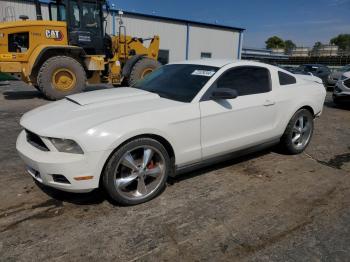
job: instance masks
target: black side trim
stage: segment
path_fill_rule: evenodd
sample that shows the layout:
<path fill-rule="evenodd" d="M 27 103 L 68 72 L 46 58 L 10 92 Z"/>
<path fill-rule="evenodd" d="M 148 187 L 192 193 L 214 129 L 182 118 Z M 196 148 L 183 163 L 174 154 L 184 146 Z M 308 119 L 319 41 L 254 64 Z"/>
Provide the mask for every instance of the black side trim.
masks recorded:
<path fill-rule="evenodd" d="M 50 151 L 49 149 L 41 139 L 40 136 L 39 136 L 32 132 L 26 129 L 25 128 L 26 134 L 26 138 L 28 143 L 29 143 L 33 146 L 42 151 Z"/>
<path fill-rule="evenodd" d="M 278 144 L 280 142 L 280 138 L 277 138 L 259 145 L 254 146 L 244 149 L 228 153 L 218 156 L 211 158 L 205 159 L 199 162 L 192 164 L 179 167 L 176 167 L 175 176 L 185 173 L 211 165 L 216 163 L 221 162 L 242 156 L 256 152 L 273 146 Z"/>

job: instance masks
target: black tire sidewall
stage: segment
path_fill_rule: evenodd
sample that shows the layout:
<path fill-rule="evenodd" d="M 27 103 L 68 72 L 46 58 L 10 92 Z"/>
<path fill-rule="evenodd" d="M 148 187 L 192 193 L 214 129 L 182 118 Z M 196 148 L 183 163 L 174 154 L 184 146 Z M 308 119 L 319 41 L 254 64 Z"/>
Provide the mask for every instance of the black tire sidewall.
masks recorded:
<path fill-rule="evenodd" d="M 312 114 L 309 110 L 305 109 L 299 109 L 293 116 L 288 124 L 288 125 L 283 135 L 281 140 L 281 144 L 284 148 L 288 154 L 292 154 L 293 155 L 302 153 L 308 146 L 311 141 L 313 135 L 314 129 L 314 118 Z M 301 115 L 307 115 L 309 119 L 312 119 L 311 124 L 311 132 L 309 140 L 303 148 L 295 148 L 295 147 L 292 142 L 292 134 L 294 125 L 297 120 Z"/>
<path fill-rule="evenodd" d="M 168 153 L 162 144 L 156 140 L 149 138 L 138 138 L 127 143 L 115 151 L 109 159 L 105 167 L 103 174 L 103 185 L 107 192 L 110 197 L 116 202 L 121 205 L 125 205 L 127 206 L 140 204 L 149 201 L 155 197 L 163 191 L 166 185 L 167 179 L 171 171 L 171 161 Z M 114 181 L 115 177 L 114 176 L 117 165 L 126 152 L 140 146 L 146 146 L 148 145 L 154 147 L 163 155 L 165 162 L 165 175 L 162 180 L 158 187 L 152 194 L 145 198 L 133 200 L 127 199 L 120 195 L 115 188 Z"/>
<path fill-rule="evenodd" d="M 84 69 L 80 63 L 75 59 L 70 57 L 64 56 L 56 56 L 58 57 L 53 57 L 46 61 L 42 66 L 39 72 L 38 77 L 38 84 L 40 89 L 48 99 L 53 100 L 61 99 L 68 95 L 79 93 L 85 90 L 86 82 L 86 74 Z M 67 68 L 75 74 L 76 80 L 76 84 L 74 88 L 66 92 L 58 90 L 53 86 L 52 81 L 52 76 L 55 71 L 61 68 Z"/>
<path fill-rule="evenodd" d="M 158 69 L 161 65 L 158 61 L 148 58 L 141 58 L 138 62 L 137 61 L 133 67 L 132 67 L 130 75 L 128 79 L 128 83 L 130 87 L 131 86 L 137 81 L 141 79 L 142 74 L 146 68 L 150 68 L 154 70 Z"/>

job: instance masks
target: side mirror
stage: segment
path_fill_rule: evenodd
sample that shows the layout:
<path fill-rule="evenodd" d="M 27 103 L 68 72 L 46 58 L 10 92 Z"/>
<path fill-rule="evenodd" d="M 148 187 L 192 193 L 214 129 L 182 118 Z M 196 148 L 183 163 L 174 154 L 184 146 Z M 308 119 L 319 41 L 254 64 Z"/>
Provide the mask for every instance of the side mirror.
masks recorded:
<path fill-rule="evenodd" d="M 238 97 L 238 95 L 237 91 L 229 88 L 219 88 L 212 92 L 211 99 L 215 100 L 226 99 L 233 99 Z"/>

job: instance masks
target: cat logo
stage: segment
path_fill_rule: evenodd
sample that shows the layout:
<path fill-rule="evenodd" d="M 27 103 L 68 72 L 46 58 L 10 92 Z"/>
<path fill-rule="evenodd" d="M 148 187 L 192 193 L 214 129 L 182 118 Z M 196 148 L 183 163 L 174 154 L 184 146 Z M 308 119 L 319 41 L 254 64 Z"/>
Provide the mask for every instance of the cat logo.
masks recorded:
<path fill-rule="evenodd" d="M 57 41 L 61 41 L 63 39 L 63 35 L 61 31 L 57 30 L 46 30 L 45 32 L 46 38 L 51 39 L 53 39 Z"/>

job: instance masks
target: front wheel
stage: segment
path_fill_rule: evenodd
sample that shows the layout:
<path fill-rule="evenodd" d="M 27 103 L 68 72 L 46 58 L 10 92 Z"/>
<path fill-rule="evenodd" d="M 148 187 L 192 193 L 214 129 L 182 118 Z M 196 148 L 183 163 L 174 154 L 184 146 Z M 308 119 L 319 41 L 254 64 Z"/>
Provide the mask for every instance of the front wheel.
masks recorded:
<path fill-rule="evenodd" d="M 306 148 L 310 142 L 313 133 L 314 125 L 314 118 L 310 111 L 306 109 L 302 109 L 297 111 L 292 118 L 289 123 L 281 140 L 281 144 L 284 148 L 289 154 L 299 154 L 303 152 Z"/>
<path fill-rule="evenodd" d="M 168 153 L 162 144 L 155 140 L 148 138 L 140 138 L 132 141 L 126 144 L 116 151 L 109 160 L 103 174 L 103 183 L 106 190 L 112 199 L 118 203 L 124 205 L 134 205 L 146 202 L 152 199 L 160 193 L 164 189 L 168 175 L 171 169 L 171 162 Z"/>
<path fill-rule="evenodd" d="M 82 92 L 85 88 L 86 82 L 86 74 L 84 69 L 80 63 L 75 59 L 71 57 L 65 56 L 55 56 L 57 57 L 52 57 L 45 62 L 41 67 L 38 74 L 38 80 L 37 80 L 39 89 L 45 96 L 47 98 L 51 100 L 56 100 L 61 99 L 68 95 Z"/>

